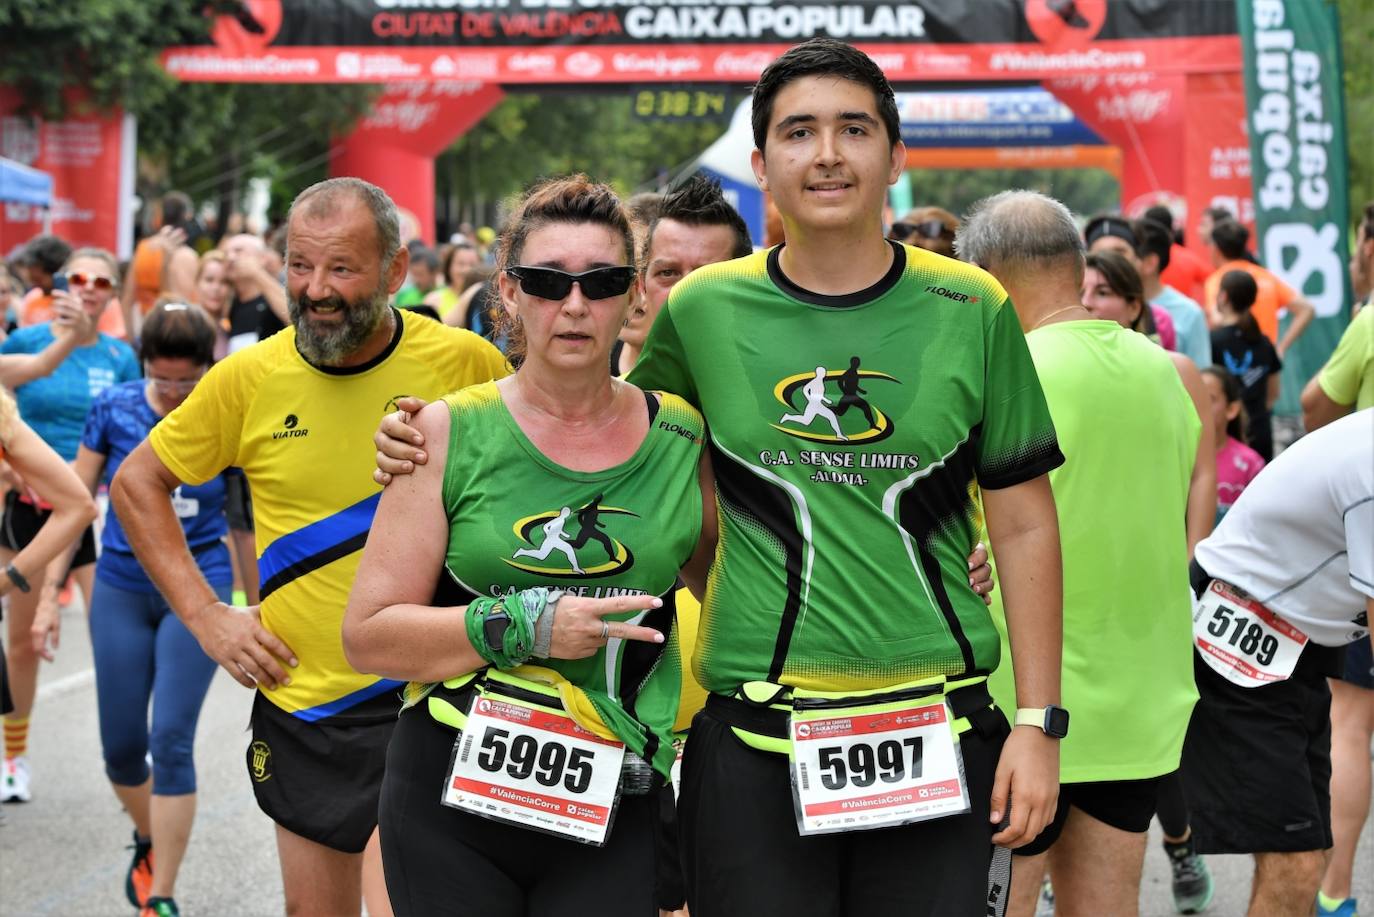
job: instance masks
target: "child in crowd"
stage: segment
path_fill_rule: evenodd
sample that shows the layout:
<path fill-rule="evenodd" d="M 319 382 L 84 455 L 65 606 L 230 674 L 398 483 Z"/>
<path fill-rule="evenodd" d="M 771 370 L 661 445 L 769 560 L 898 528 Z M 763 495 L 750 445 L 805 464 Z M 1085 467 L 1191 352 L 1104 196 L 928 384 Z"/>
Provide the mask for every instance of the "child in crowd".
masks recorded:
<path fill-rule="evenodd" d="M 1242 400 L 1242 387 L 1235 375 L 1220 366 L 1212 366 L 1201 371 L 1209 393 L 1217 448 L 1217 468 L 1218 502 L 1216 520 L 1217 524 L 1265 465 L 1265 460 L 1245 443 L 1246 412 Z"/>

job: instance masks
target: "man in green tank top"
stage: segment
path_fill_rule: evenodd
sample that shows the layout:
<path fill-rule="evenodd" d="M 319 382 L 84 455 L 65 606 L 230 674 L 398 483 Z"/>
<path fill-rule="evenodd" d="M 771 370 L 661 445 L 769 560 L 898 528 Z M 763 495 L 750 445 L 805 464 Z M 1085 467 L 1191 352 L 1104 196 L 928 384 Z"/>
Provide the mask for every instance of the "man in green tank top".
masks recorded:
<path fill-rule="evenodd" d="M 993 843 L 1016 847 L 1037 835 L 1054 811 L 1060 727 L 1014 730 L 989 703 L 984 678 L 998 665 L 999 642 L 989 614 L 968 584 L 966 557 L 983 528 L 976 495 L 981 489 L 990 533 L 1005 545 L 1001 585 L 1011 608 L 1021 696 L 1038 727 L 1059 701 L 1059 556 L 1054 511 L 1046 473 L 1063 461 L 1014 310 L 1000 285 L 978 268 L 884 240 L 881 213 L 886 191 L 905 165 L 891 88 L 871 59 L 840 41 L 815 40 L 793 48 L 766 69 L 754 93 L 755 174 L 777 205 L 786 230 L 784 246 L 696 271 L 677 285 L 655 323 L 631 382 L 681 394 L 705 413 L 720 510 L 720 541 L 702 609 L 694 674 L 711 695 L 686 744 L 680 807 L 688 899 L 694 917 L 728 914 L 984 914 L 991 889 L 988 874 Z M 863 698 L 894 697 L 894 688 L 948 699 L 969 802 L 962 812 L 867 832 L 886 797 L 845 796 L 848 824 L 814 836 L 803 823 L 825 808 L 793 797 L 793 766 L 810 726 L 788 726 L 806 695 L 845 694 L 859 720 L 877 725 L 883 715 L 862 713 Z M 893 748 L 851 745 L 855 786 L 873 786 L 870 762 Z M 890 756 L 880 789 L 897 785 L 900 761 Z M 849 784 L 827 765 L 819 771 L 827 789 Z"/>
<path fill-rule="evenodd" d="M 1177 770 L 1196 691 L 1193 680 L 1185 518 L 1190 478 L 1199 446 L 1200 418 L 1167 353 L 1143 337 L 1112 322 L 1093 320 L 1079 300 L 1084 268 L 1082 242 L 1070 212 L 1060 203 L 1035 192 L 1009 190 L 978 203 L 956 239 L 960 256 L 987 268 L 1013 296 L 1067 462 L 1050 474 L 1059 520 L 1064 576 L 1063 697 L 1074 716 L 1074 732 L 1061 744 L 1059 808 L 1054 822 L 1035 842 L 1018 850 L 1009 915 L 1033 915 L 1047 858 L 1058 904 L 1069 913 L 1135 914 L 1148 828 L 1155 811 L 1161 777 Z M 1014 708 L 1017 692 L 1007 657 L 991 681 L 998 705 Z"/>

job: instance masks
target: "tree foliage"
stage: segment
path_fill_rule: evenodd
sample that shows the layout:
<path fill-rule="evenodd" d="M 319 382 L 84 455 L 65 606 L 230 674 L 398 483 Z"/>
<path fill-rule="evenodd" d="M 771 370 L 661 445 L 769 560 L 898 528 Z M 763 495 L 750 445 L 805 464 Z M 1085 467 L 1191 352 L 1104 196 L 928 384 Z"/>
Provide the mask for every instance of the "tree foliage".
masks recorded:
<path fill-rule="evenodd" d="M 184 43 L 207 33 L 209 20 L 201 11 L 217 4 L 188 3 L 183 0 L 84 0 L 80 2 L 53 2 L 49 0 L 7 0 L 0 8 L 0 83 L 18 88 L 30 113 L 56 119 L 66 114 L 74 100 L 66 91 L 76 86 L 84 90 L 87 102 L 101 109 L 119 105 L 137 113 L 165 98 L 177 84 L 162 71 L 156 53 L 164 46 Z"/>
<path fill-rule="evenodd" d="M 85 105 L 99 110 L 119 106 L 139 119 L 140 190 L 146 197 L 174 187 L 185 188 L 198 200 L 219 199 L 222 211 L 236 207 L 248 177 L 268 176 L 286 197 L 325 174 L 331 137 L 345 130 L 367 108 L 379 89 L 367 86 L 221 84 L 181 83 L 165 74 L 158 60 L 160 49 L 204 38 L 216 9 L 234 3 L 178 0 L 84 0 L 64 3 L 51 0 L 6 0 L 0 6 L 0 84 L 17 87 L 29 113 L 56 120 Z"/>
<path fill-rule="evenodd" d="M 489 219 L 497 202 L 517 193 L 536 177 L 582 171 L 611 184 L 623 193 L 655 187 L 700 153 L 726 129 L 726 121 L 656 121 L 635 118 L 630 91 L 609 95 L 579 95 L 559 93 L 509 95 L 478 125 L 453 144 L 440 161 L 441 181 L 459 201 L 473 204 L 482 219 Z"/>
<path fill-rule="evenodd" d="M 976 200 L 1009 189 L 1025 189 L 1038 191 L 1058 199 L 1076 214 L 1086 216 L 1117 209 L 1120 202 L 1120 184 L 1110 173 L 1100 169 L 967 169 L 963 170 L 910 170 L 915 206 L 940 206 L 961 218 Z"/>
<path fill-rule="evenodd" d="M 1374 68 L 1369 59 L 1369 48 L 1374 45 L 1374 5 L 1367 0 L 1339 0 L 1338 6 L 1341 22 L 1341 36 L 1344 73 L 1347 133 L 1346 137 L 1349 154 L 1351 220 L 1358 223 L 1364 205 L 1374 200 L 1374 145 L 1370 142 L 1374 134 Z"/>

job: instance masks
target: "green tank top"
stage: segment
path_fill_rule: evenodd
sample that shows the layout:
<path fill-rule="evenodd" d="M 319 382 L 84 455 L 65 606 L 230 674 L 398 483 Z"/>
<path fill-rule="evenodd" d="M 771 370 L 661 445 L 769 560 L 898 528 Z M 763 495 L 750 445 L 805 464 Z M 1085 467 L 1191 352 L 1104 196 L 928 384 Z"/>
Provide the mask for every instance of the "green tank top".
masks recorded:
<path fill-rule="evenodd" d="M 1202 425 L 1196 409 L 1167 353 L 1143 337 L 1111 322 L 1087 320 L 1055 323 L 1026 336 L 1067 462 L 1049 474 L 1058 516 L 1063 559 L 1063 630 L 1062 701 L 1073 717 L 1070 732 L 1061 747 L 1061 783 L 1148 779 L 1176 770 L 1196 693 L 1194 682 L 1186 526 L 1187 496 Z M 1003 652 L 1002 665 L 988 682 L 998 705 L 1010 712 L 1016 708 L 1012 654 Z M 1006 633 L 999 592 L 995 595 L 994 616 L 1005 641 Z"/>
<path fill-rule="evenodd" d="M 479 595 L 498 596 L 533 587 L 555 588 L 586 598 L 639 594 L 659 595 L 665 604 L 658 609 L 609 617 L 658 629 L 667 636 L 663 644 L 613 639 L 592 657 L 576 660 L 547 659 L 510 670 L 511 674 L 557 688 L 566 708 L 584 727 L 621 741 L 666 777 L 673 761 L 672 728 L 677 712 L 682 667 L 675 621 L 674 593 L 679 571 L 695 549 L 700 534 L 702 502 L 698 472 L 704 429 L 701 414 L 676 395 L 645 393 L 650 422 L 645 440 L 627 461 L 601 472 L 579 472 L 560 466 L 539 451 L 518 426 L 493 382 L 445 396 L 452 417 L 442 494 L 449 523 L 449 541 L 437 605 L 462 605 Z"/>

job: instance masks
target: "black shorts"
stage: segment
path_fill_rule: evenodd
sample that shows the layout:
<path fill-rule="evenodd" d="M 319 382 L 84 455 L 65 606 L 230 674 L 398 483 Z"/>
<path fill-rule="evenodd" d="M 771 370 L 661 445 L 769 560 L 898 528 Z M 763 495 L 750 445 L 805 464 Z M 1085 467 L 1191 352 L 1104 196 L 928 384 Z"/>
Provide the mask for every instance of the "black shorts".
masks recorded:
<path fill-rule="evenodd" d="M 457 733 L 433 721 L 422 704 L 401 714 L 389 750 L 380 806 L 381 847 L 388 894 L 396 917 L 584 917 L 655 917 L 655 826 L 663 793 L 622 797 L 606 845 L 598 847 L 491 820 L 440 804 Z"/>
<path fill-rule="evenodd" d="M 1195 652 L 1194 667 L 1199 696 L 1184 744 L 1182 772 L 1197 852 L 1215 854 L 1322 850 L 1332 846 L 1330 814 L 1330 695 L 1322 653 L 1304 651 L 1290 679 L 1258 688 L 1241 688 L 1219 675 Z"/>
<path fill-rule="evenodd" d="M 971 720 L 976 726 L 962 735 L 960 744 L 972 810 L 964 814 L 883 829 L 801 836 L 796 822 L 788 759 L 784 754 L 762 751 L 744 744 L 709 708 L 696 715 L 686 747 L 678 808 L 687 896 L 692 917 L 740 917 L 744 915 L 785 915 L 789 917 L 895 915 L 906 917 L 984 914 L 987 910 L 995 828 L 989 821 L 990 798 L 998 758 L 1010 728 L 994 707 Z"/>
<path fill-rule="evenodd" d="M 251 715 L 252 739 L 246 753 L 246 763 L 259 807 L 279 825 L 304 838 L 345 853 L 362 853 L 377 824 L 377 806 L 385 764 L 387 746 L 395 725 L 396 700 L 391 694 L 364 703 L 375 709 L 378 716 L 369 719 L 363 709 L 350 710 L 350 723 L 305 722 L 278 708 L 257 691 Z"/>
<path fill-rule="evenodd" d="M 1345 649 L 1344 670 L 1340 680 L 1365 689 L 1374 689 L 1374 654 L 1371 647 L 1371 641 L 1366 637 L 1347 645 Z"/>
<path fill-rule="evenodd" d="M 33 504 L 21 499 L 18 490 L 10 490 L 5 497 L 3 521 L 0 525 L 0 546 L 17 553 L 30 543 L 51 514 L 50 510 L 40 509 Z M 69 567 L 70 571 L 96 562 L 97 554 L 94 530 L 93 526 L 88 526 L 81 535 L 80 545 Z"/>
<path fill-rule="evenodd" d="M 253 532 L 254 525 L 249 486 L 245 477 L 241 474 L 230 474 L 225 477 L 226 490 L 225 513 L 228 526 L 231 530 Z"/>
<path fill-rule="evenodd" d="M 1061 784 L 1056 813 L 1053 820 L 1034 841 L 1013 851 L 1018 856 L 1033 856 L 1046 852 L 1058 839 L 1062 832 L 1070 807 L 1076 808 L 1095 819 L 1118 830 L 1134 833 L 1146 833 L 1157 810 L 1161 777 L 1143 779 Z"/>
<path fill-rule="evenodd" d="M 8 715 L 14 708 L 12 697 L 8 680 L 6 660 L 4 652 L 0 651 L 0 715 Z"/>

